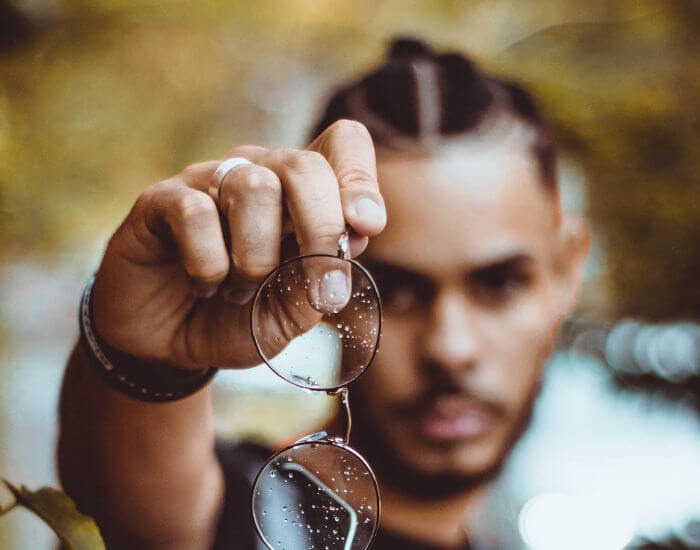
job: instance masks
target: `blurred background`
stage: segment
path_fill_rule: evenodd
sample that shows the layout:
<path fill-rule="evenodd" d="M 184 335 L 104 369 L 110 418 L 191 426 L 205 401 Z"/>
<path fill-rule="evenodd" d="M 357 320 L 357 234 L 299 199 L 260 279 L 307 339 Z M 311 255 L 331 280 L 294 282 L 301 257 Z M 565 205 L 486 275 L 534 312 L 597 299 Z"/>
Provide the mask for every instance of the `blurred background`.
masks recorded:
<path fill-rule="evenodd" d="M 592 231 L 593 247 L 580 306 L 561 329 L 532 425 L 472 523 L 473 530 L 500 548 L 518 550 L 700 548 L 700 175 L 700 67 L 697 44 L 700 33 L 700 3 L 696 0 L 528 0 L 362 0 L 350 1 L 90 0 L 0 0 L 0 476 L 32 487 L 57 483 L 53 459 L 57 403 L 63 367 L 77 334 L 77 304 L 83 284 L 96 267 L 105 243 L 142 189 L 195 161 L 221 157 L 233 145 L 245 142 L 299 146 L 332 86 L 371 68 L 382 57 L 387 40 L 399 34 L 420 37 L 440 49 L 459 49 L 472 55 L 482 67 L 520 81 L 535 94 L 554 130 L 561 154 L 559 170 L 567 210 L 584 215 Z M 331 411 L 330 402 L 293 390 L 264 369 L 220 375 L 216 382 L 218 427 L 224 437 L 260 434 L 270 442 L 312 429 Z M 0 520 L 0 548 L 52 548 L 52 534 L 37 520 L 19 510 Z"/>

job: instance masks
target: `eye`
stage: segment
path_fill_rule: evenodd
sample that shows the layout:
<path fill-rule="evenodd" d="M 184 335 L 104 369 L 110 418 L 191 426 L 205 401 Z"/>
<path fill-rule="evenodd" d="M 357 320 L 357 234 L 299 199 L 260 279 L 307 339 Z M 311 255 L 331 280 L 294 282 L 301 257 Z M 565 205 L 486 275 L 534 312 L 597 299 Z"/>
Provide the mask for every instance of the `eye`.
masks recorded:
<path fill-rule="evenodd" d="M 530 286 L 532 279 L 532 274 L 528 268 L 519 263 L 507 262 L 478 270 L 471 274 L 468 280 L 468 285 L 473 296 L 484 304 L 499 305 L 510 299 L 515 298 L 518 293 Z"/>
<path fill-rule="evenodd" d="M 434 295 L 434 286 L 429 279 L 411 271 L 381 263 L 367 262 L 366 266 L 377 284 L 384 309 L 393 313 L 405 313 L 418 310 L 430 303 Z"/>

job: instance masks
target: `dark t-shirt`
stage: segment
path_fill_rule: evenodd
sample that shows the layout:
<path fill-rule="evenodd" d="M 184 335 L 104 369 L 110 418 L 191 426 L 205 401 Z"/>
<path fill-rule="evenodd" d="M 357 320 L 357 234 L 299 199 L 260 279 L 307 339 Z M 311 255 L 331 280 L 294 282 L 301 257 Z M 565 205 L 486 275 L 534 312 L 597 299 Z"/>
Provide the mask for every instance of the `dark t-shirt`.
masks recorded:
<path fill-rule="evenodd" d="M 224 442 L 217 445 L 217 455 L 222 466 L 226 482 L 226 498 L 217 529 L 216 539 L 212 550 L 267 550 L 256 534 L 252 516 L 251 505 L 252 488 L 257 474 L 272 453 L 270 449 L 251 443 L 224 444 Z M 435 550 L 434 548 L 406 540 L 380 529 L 372 547 L 373 550 Z M 468 545 L 459 550 L 471 550 Z"/>

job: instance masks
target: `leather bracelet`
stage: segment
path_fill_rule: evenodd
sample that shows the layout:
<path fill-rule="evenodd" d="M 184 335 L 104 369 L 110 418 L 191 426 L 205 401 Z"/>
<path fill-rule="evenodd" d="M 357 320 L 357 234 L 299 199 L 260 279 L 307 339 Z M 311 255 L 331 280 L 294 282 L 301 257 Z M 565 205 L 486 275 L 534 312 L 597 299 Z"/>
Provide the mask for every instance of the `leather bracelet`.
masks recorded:
<path fill-rule="evenodd" d="M 168 402 L 182 399 L 195 393 L 207 384 L 219 370 L 211 366 L 203 371 L 195 372 L 170 366 L 148 362 L 124 353 L 106 344 L 97 333 L 94 327 L 92 308 L 92 292 L 94 287 L 95 277 L 93 276 L 86 286 L 81 299 L 79 318 L 81 341 L 89 355 L 90 362 L 104 380 L 120 392 L 140 400 L 150 402 Z"/>

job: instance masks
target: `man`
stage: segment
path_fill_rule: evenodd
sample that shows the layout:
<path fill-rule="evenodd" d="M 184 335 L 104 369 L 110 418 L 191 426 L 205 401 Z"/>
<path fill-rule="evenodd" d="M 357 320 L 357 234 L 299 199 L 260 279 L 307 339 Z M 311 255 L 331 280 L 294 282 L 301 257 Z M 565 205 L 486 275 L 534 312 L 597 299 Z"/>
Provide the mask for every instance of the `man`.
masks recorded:
<path fill-rule="evenodd" d="M 574 302 L 588 246 L 583 222 L 561 215 L 556 185 L 552 144 L 529 96 L 515 85 L 480 74 L 468 60 L 456 54 L 436 55 L 419 42 L 400 40 L 392 44 L 386 64 L 365 78 L 339 90 L 330 102 L 310 145 L 301 151 L 239 146 L 228 157 L 239 159 L 228 172 L 217 172 L 221 161 L 199 163 L 145 190 L 110 241 L 95 280 L 91 313 L 83 323 L 112 358 L 113 369 L 143 381 L 143 394 L 155 395 L 161 387 L 192 388 L 184 398 L 159 405 L 133 398 L 123 375 L 106 385 L 104 365 L 88 336 L 81 339 L 68 365 L 62 397 L 59 465 L 63 484 L 84 511 L 96 517 L 110 548 L 177 549 L 250 548 L 254 541 L 242 464 L 234 452 L 215 454 L 211 396 L 208 387 L 193 392 L 208 379 L 207 367 L 244 368 L 260 363 L 248 331 L 249 302 L 257 281 L 279 263 L 282 236 L 294 233 L 300 253 L 336 253 L 338 238 L 349 223 L 351 256 L 359 256 L 376 278 L 384 304 L 382 349 L 365 375 L 352 387 L 354 423 L 352 442 L 377 470 L 384 508 L 375 548 L 469 548 L 463 520 L 479 488 L 495 474 L 527 423 L 557 323 Z M 319 286 L 320 299 L 342 296 L 346 281 L 333 279 Z"/>

